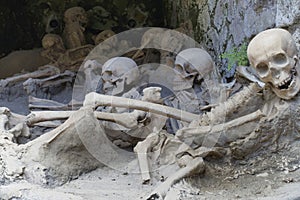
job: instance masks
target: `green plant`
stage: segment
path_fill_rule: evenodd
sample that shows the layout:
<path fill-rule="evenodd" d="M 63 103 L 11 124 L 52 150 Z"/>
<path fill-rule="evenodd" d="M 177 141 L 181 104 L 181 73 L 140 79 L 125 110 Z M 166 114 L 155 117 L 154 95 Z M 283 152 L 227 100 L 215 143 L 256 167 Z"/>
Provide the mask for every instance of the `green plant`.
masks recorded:
<path fill-rule="evenodd" d="M 222 59 L 226 59 L 228 60 L 228 64 L 227 69 L 230 70 L 235 64 L 240 65 L 246 65 L 248 64 L 247 51 L 247 46 L 244 42 L 239 48 L 237 47 L 235 47 L 227 52 L 226 52 L 220 55 Z"/>

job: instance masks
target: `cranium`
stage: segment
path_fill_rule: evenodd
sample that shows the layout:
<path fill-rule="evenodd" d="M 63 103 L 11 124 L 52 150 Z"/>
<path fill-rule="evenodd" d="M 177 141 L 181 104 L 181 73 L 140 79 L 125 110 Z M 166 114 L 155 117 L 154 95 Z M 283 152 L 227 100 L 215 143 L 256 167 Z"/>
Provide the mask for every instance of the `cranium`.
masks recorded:
<path fill-rule="evenodd" d="M 163 33 L 165 30 L 161 28 L 152 28 L 148 30 L 144 33 L 144 34 L 141 40 L 141 47 L 144 48 L 151 48 L 160 49 L 161 47 L 161 37 Z"/>
<path fill-rule="evenodd" d="M 42 45 L 44 49 L 48 49 L 52 48 L 56 50 L 66 51 L 65 50 L 65 49 L 62 39 L 59 35 L 53 34 L 47 34 L 43 37 L 42 41 Z"/>
<path fill-rule="evenodd" d="M 295 43 L 290 33 L 283 29 L 278 28 L 274 28 L 262 32 L 255 36 L 249 44 L 247 51 L 249 61 L 252 67 L 256 70 L 257 74 L 262 81 L 269 84 L 275 94 L 281 98 L 286 99 L 291 99 L 298 93 L 300 89 L 299 64 L 298 59 L 297 48 Z"/>
<path fill-rule="evenodd" d="M 192 87 L 194 79 L 197 77 L 198 80 L 202 79 L 203 77 L 214 69 L 214 66 L 213 61 L 211 57 L 205 50 L 198 48 L 190 48 L 182 51 L 176 56 L 175 65 L 175 72 L 180 76 L 175 76 L 179 84 L 178 87 L 181 89 L 187 89 Z M 184 82 L 189 84 L 183 84 Z"/>
<path fill-rule="evenodd" d="M 72 23 L 77 22 L 81 24 L 81 25 L 85 25 L 87 22 L 88 21 L 86 12 L 85 11 L 82 7 L 73 7 L 68 9 L 67 9 L 64 14 L 64 19 L 65 23 Z"/>
<path fill-rule="evenodd" d="M 110 40 L 111 46 L 115 46 L 117 42 L 117 37 L 113 36 L 116 34 L 111 30 L 105 30 L 103 31 L 96 36 L 94 41 L 95 43 L 95 45 L 97 45 L 101 43 L 107 39 L 110 38 L 112 39 Z M 110 37 L 114 37 L 112 38 Z"/>
<path fill-rule="evenodd" d="M 102 70 L 103 90 L 105 94 L 116 95 L 122 93 L 124 90 L 126 85 L 129 85 L 133 83 L 137 79 L 139 75 L 139 71 L 137 65 L 132 59 L 125 57 L 114 57 L 105 62 L 102 68 Z"/>

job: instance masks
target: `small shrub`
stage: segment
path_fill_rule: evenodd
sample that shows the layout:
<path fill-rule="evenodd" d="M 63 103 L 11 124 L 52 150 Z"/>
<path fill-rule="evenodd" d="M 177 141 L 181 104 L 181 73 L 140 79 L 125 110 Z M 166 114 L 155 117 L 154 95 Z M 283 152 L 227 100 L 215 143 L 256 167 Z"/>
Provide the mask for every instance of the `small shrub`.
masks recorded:
<path fill-rule="evenodd" d="M 245 43 L 238 47 L 240 48 L 235 47 L 227 52 L 221 54 L 221 58 L 223 59 L 227 59 L 228 63 L 228 64 L 227 68 L 229 72 L 230 70 L 235 64 L 240 65 L 248 65 L 247 51 L 247 47 Z"/>

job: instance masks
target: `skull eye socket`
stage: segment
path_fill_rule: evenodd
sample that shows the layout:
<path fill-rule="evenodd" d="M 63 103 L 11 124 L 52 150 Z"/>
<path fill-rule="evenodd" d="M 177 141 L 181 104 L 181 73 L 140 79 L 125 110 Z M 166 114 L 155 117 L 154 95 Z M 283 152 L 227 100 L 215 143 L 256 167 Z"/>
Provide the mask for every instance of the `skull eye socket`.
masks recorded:
<path fill-rule="evenodd" d="M 106 71 L 104 72 L 103 72 L 102 76 L 102 80 L 107 81 L 105 82 L 111 81 L 113 73 L 110 71 Z"/>
<path fill-rule="evenodd" d="M 281 53 L 276 55 L 273 57 L 274 64 L 275 63 L 279 65 L 285 64 L 287 62 L 287 58 L 286 58 L 285 54 Z"/>
<path fill-rule="evenodd" d="M 259 63 L 256 67 L 256 69 L 259 75 L 263 77 L 267 76 L 269 71 L 269 68 L 267 64 L 265 63 Z"/>
<path fill-rule="evenodd" d="M 178 74 L 182 74 L 184 70 L 182 66 L 177 64 L 176 64 L 174 68 L 175 72 L 180 73 Z"/>

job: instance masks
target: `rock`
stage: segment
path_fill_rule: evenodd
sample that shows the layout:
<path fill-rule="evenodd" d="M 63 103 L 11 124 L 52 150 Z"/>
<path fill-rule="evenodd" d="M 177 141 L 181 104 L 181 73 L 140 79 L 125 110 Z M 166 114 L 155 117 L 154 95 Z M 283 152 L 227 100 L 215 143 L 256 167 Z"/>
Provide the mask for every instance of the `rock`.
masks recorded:
<path fill-rule="evenodd" d="M 213 0 L 215 1 L 207 0 L 200 1 L 190 0 L 180 0 L 175 2 L 170 0 L 167 0 L 167 6 L 169 9 L 167 15 L 167 22 L 169 26 L 174 27 L 178 26 L 182 22 L 187 21 L 191 19 L 193 23 L 195 34 L 195 39 L 213 56 L 214 60 L 220 68 L 220 72 L 224 75 L 228 73 L 223 61 L 219 56 L 223 53 L 230 50 L 234 47 L 239 47 L 244 43 L 248 43 L 250 38 L 262 31 L 269 28 L 273 28 L 274 26 L 287 28 L 293 35 L 297 42 L 300 48 L 300 36 L 299 23 L 300 9 L 299 11 L 300 1 L 296 0 L 286 1 L 252 1 L 242 0 L 238 1 L 224 0 Z M 232 74 L 228 74 L 229 78 L 233 76 Z M 173 20 L 174 16 L 176 16 L 177 20 Z"/>

